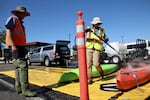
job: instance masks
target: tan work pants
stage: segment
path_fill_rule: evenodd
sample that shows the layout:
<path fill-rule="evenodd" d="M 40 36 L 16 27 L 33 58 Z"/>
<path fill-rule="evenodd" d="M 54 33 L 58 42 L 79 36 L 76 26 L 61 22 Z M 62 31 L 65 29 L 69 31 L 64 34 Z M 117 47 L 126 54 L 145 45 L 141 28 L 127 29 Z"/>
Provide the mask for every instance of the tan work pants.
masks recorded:
<path fill-rule="evenodd" d="M 93 65 L 96 66 L 96 67 L 100 65 L 100 61 L 101 51 L 96 50 L 92 49 L 88 49 L 88 47 L 86 50 L 86 54 L 87 58 L 86 56 L 87 62 L 87 68 L 88 78 L 89 80 L 92 79 L 92 67 Z"/>

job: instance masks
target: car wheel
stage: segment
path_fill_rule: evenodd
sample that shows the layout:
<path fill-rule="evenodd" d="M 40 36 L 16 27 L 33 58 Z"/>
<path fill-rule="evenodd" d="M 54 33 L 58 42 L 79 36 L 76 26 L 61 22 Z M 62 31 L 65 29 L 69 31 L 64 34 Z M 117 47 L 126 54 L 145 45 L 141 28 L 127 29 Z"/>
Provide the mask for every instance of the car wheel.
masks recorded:
<path fill-rule="evenodd" d="M 48 57 L 47 56 L 44 60 L 44 64 L 45 66 L 49 66 L 50 65 L 50 61 Z"/>
<path fill-rule="evenodd" d="M 59 62 L 61 66 L 66 66 L 66 64 L 65 60 L 60 60 Z"/>
<path fill-rule="evenodd" d="M 109 60 L 103 60 L 104 63 L 107 64 L 109 63 Z"/>
<path fill-rule="evenodd" d="M 113 56 L 112 59 L 112 63 L 115 63 L 116 64 L 120 62 L 120 57 L 118 56 Z"/>

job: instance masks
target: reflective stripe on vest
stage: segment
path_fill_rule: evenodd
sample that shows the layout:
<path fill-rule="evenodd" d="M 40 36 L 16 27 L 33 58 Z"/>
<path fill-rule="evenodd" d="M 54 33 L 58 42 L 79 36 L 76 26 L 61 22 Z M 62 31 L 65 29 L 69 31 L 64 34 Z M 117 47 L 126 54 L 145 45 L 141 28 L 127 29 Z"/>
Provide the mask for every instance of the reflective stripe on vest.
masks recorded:
<path fill-rule="evenodd" d="M 15 20 L 15 25 L 13 30 L 11 30 L 11 34 L 12 38 L 13 41 L 16 46 L 26 46 L 26 36 L 24 28 L 22 25 L 22 24 L 19 19 L 15 16 L 13 16 L 14 22 Z M 10 40 L 9 39 L 6 33 L 6 44 L 9 46 L 11 46 Z"/>
<path fill-rule="evenodd" d="M 103 50 L 103 41 L 100 39 L 101 38 L 103 39 L 104 38 L 104 30 L 102 29 L 99 30 L 99 36 L 98 36 L 97 35 L 93 33 L 94 31 L 93 29 L 92 30 L 93 32 L 89 32 L 89 33 L 87 33 L 87 39 L 95 39 L 95 41 L 86 41 L 86 48 L 90 48 L 90 49 L 96 49 L 96 50 L 102 51 Z M 99 41 L 98 43 L 97 41 Z M 101 43 L 100 43 L 101 42 Z"/>

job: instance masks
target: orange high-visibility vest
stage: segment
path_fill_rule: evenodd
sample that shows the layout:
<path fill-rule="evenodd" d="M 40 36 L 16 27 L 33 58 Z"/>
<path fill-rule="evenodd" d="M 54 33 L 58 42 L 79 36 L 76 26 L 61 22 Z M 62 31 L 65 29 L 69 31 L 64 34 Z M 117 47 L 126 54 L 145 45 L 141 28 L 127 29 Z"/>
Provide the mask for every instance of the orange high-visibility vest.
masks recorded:
<path fill-rule="evenodd" d="M 24 27 L 18 18 L 19 17 L 13 16 L 14 22 L 15 20 L 15 25 L 13 30 L 11 30 L 11 34 L 12 38 L 13 41 L 16 46 L 26 46 L 26 35 Z M 11 46 L 10 40 L 9 39 L 6 33 L 6 44 L 7 46 Z"/>

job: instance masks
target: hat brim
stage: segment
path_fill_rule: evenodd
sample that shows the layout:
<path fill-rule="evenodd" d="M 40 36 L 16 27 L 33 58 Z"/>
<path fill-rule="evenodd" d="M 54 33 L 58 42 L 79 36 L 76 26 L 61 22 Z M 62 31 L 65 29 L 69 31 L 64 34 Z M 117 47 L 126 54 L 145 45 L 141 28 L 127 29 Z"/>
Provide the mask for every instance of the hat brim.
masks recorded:
<path fill-rule="evenodd" d="M 91 24 L 102 24 L 102 22 L 100 21 L 94 22 L 96 21 L 92 21 Z"/>
<path fill-rule="evenodd" d="M 26 16 L 30 16 L 30 13 L 28 12 L 24 12 L 13 10 L 10 12 L 15 15 L 17 14 L 15 13 L 19 13 L 17 12 L 22 13 Z"/>

